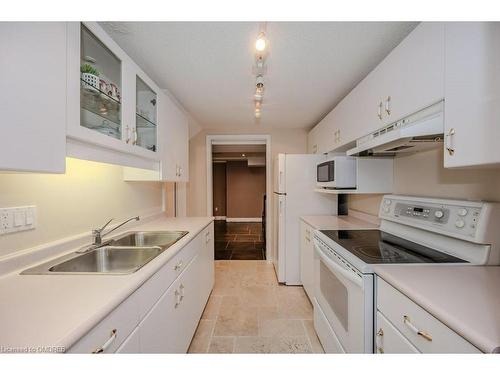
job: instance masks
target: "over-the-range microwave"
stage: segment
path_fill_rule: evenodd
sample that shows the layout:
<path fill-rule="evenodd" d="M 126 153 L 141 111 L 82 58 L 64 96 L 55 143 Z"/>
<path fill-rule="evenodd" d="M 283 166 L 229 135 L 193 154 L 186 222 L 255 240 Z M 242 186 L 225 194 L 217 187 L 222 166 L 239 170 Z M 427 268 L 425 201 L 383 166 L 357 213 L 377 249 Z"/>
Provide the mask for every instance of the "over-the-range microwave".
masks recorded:
<path fill-rule="evenodd" d="M 356 160 L 354 157 L 342 156 L 336 156 L 317 164 L 317 186 L 321 188 L 336 189 L 356 189 Z"/>

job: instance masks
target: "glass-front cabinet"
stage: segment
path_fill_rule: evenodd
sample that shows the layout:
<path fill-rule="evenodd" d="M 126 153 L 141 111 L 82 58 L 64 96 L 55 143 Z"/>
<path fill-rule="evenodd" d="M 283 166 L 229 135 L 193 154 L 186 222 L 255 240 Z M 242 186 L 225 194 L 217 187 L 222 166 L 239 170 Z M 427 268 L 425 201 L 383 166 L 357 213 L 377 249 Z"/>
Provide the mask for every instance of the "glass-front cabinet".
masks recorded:
<path fill-rule="evenodd" d="M 76 158 L 120 165 L 137 170 L 153 171 L 156 180 L 175 181 L 187 181 L 187 164 L 188 124 L 186 115 L 130 57 L 101 25 L 95 22 L 67 22 L 67 28 L 66 131 L 66 155 Z"/>
<path fill-rule="evenodd" d="M 156 152 L 158 147 L 157 144 L 157 94 L 138 76 L 136 76 L 136 118 L 134 139 L 134 143 L 139 146 L 151 151 Z"/>
<path fill-rule="evenodd" d="M 113 138 L 122 140 L 122 62 L 86 27 L 82 23 L 81 28 L 80 51 L 80 125 Z"/>

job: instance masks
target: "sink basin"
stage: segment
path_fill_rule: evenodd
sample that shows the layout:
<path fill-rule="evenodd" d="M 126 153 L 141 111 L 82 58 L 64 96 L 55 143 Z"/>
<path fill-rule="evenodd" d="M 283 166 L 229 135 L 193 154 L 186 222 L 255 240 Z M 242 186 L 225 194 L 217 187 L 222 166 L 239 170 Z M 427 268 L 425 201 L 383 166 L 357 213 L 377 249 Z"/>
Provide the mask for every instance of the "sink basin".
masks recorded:
<path fill-rule="evenodd" d="M 84 253 L 81 255 L 53 266 L 49 268 L 49 272 L 94 273 L 129 273 L 134 272 L 143 266 L 162 252 L 162 248 L 158 247 L 124 247 L 106 246 Z"/>
<path fill-rule="evenodd" d="M 189 232 L 183 231 L 145 231 L 141 232 L 130 232 L 118 238 L 111 241 L 109 245 L 116 246 L 158 246 L 164 249 L 168 248 L 188 233 Z"/>
<path fill-rule="evenodd" d="M 185 231 L 160 231 L 150 232 L 143 231 L 139 232 L 130 232 L 106 242 L 103 246 L 95 249 L 84 252 L 76 252 L 60 257 L 23 271 L 21 274 L 33 274 L 37 275 L 58 274 L 127 274 L 135 272 L 160 254 L 188 233 Z"/>

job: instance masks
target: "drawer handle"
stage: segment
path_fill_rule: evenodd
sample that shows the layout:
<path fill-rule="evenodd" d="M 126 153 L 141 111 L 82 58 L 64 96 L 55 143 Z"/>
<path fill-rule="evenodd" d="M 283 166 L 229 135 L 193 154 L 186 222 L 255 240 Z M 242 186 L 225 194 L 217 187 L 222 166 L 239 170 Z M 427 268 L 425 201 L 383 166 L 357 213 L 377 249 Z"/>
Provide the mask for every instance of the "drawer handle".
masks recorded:
<path fill-rule="evenodd" d="M 110 334 L 110 338 L 100 347 L 96 349 L 91 353 L 94 354 L 100 354 L 102 353 L 109 348 L 109 346 L 113 343 L 116 338 L 117 334 L 117 329 L 113 329 Z"/>
<path fill-rule="evenodd" d="M 176 302 L 174 306 L 174 308 L 178 308 L 182 299 L 181 293 L 177 290 L 175 290 Z"/>
<path fill-rule="evenodd" d="M 183 263 L 182 259 L 180 262 L 179 260 L 179 263 L 174 266 L 174 270 L 176 271 L 180 270 L 183 264 Z"/>
<path fill-rule="evenodd" d="M 377 347 L 376 345 L 377 351 L 378 353 L 383 354 L 384 352 L 384 350 L 380 344 L 380 346 L 378 345 L 379 339 L 379 338 L 383 337 L 384 333 L 382 328 L 380 328 L 377 332 L 377 339 L 376 337 Z"/>
<path fill-rule="evenodd" d="M 432 341 L 432 336 L 428 333 L 424 331 L 420 330 L 415 326 L 411 323 L 409 316 L 405 315 L 403 317 L 403 321 L 410 329 L 412 331 L 416 334 L 422 337 L 428 341 Z"/>

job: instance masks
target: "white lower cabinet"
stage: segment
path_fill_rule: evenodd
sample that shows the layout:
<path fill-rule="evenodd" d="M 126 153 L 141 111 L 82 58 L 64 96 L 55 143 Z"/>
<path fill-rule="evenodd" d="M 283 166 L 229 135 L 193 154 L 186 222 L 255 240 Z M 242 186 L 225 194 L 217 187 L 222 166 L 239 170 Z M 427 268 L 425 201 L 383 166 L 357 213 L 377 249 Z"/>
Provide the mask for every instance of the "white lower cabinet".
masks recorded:
<path fill-rule="evenodd" d="M 382 279 L 377 276 L 377 300 L 376 304 L 377 310 L 377 325 L 375 331 L 376 352 L 380 347 L 386 353 L 411 353 L 417 351 L 424 353 L 480 353 L 480 350 L 447 326 Z M 383 336 L 377 335 L 381 328 Z"/>
<path fill-rule="evenodd" d="M 214 284 L 214 228 L 212 223 L 206 227 L 136 291 L 71 347 L 67 352 L 74 353 L 186 353 Z"/>
<path fill-rule="evenodd" d="M 197 277 L 197 263 L 199 255 L 198 254 L 186 268 L 178 279 L 174 282 L 146 316 L 139 326 L 140 348 L 140 353 L 181 353 L 186 352 L 198 321 L 194 319 L 196 314 L 196 301 L 197 285 L 196 281 Z"/>
<path fill-rule="evenodd" d="M 313 290 L 314 292 L 314 247 L 312 238 L 314 230 L 310 225 L 302 221 L 300 223 L 300 236 L 301 240 L 300 244 L 301 264 L 301 278 L 302 284 L 309 298 L 312 300 L 314 297 Z"/>
<path fill-rule="evenodd" d="M 377 328 L 374 343 L 375 341 L 375 352 L 380 354 L 387 353 L 419 353 L 418 349 L 414 346 L 378 311 L 376 315 L 376 326 Z"/>
<path fill-rule="evenodd" d="M 139 327 L 137 327 L 125 340 L 116 351 L 116 353 L 127 354 L 132 354 L 139 353 L 140 351 L 140 342 Z"/>

